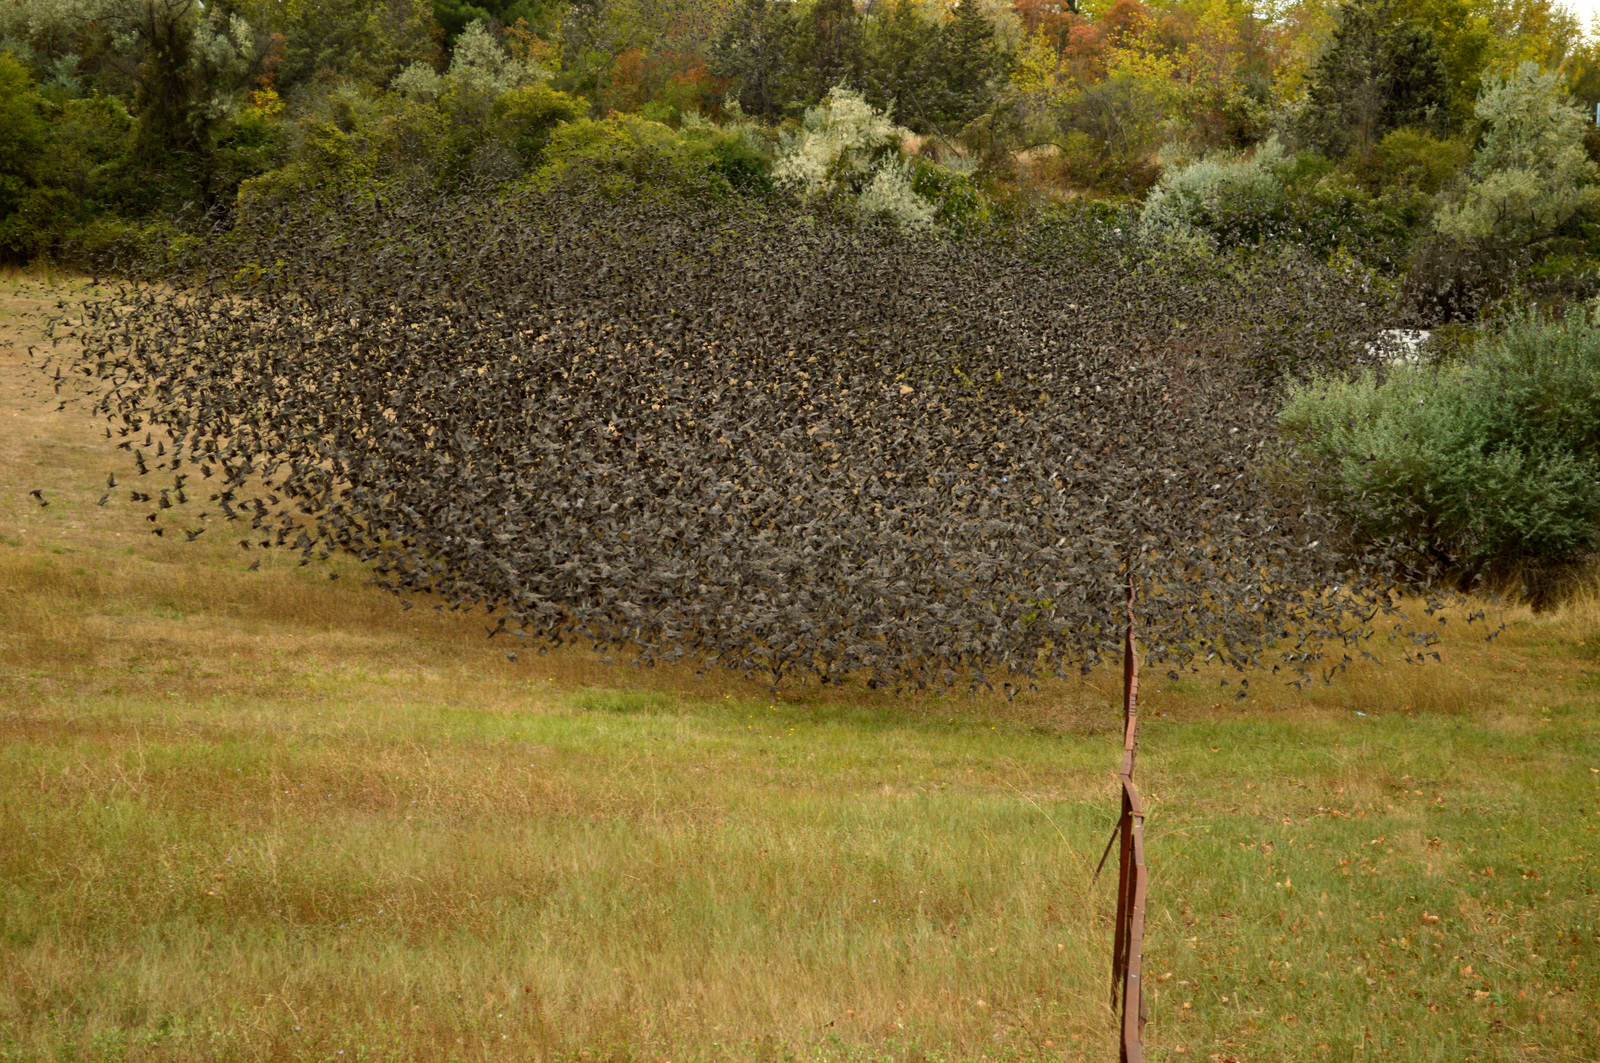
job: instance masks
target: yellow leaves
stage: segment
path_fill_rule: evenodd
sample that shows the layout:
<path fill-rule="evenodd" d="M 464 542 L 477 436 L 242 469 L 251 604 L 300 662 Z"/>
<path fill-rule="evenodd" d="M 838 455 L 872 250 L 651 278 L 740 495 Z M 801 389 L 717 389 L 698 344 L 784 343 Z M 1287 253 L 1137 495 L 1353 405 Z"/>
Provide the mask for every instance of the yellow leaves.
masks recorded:
<path fill-rule="evenodd" d="M 284 110 L 284 103 L 274 88 L 269 86 L 248 93 L 247 113 L 263 118 L 270 118 L 278 115 Z"/>
<path fill-rule="evenodd" d="M 1108 79 L 1124 78 L 1153 82 L 1172 82 L 1180 66 L 1176 56 L 1155 51 L 1153 44 L 1136 38 L 1131 46 L 1117 46 L 1109 50 L 1107 60 Z"/>
<path fill-rule="evenodd" d="M 1012 84 L 1022 93 L 1044 98 L 1042 102 L 1052 104 L 1059 103 L 1069 90 L 1058 83 L 1059 60 L 1054 47 L 1046 34 L 1040 32 L 1027 39 L 1024 47 L 1017 57 L 1016 64 L 1011 76 Z"/>

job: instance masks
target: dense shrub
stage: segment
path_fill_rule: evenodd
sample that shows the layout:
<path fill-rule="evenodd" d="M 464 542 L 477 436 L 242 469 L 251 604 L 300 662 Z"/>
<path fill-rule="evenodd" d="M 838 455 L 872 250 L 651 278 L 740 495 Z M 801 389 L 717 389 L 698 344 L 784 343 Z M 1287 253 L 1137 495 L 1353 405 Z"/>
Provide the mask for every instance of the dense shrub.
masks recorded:
<path fill-rule="evenodd" d="M 1392 267 L 1404 253 L 1405 242 L 1419 215 L 1414 205 L 1399 199 L 1375 199 L 1318 156 L 1307 154 L 1288 156 L 1274 137 L 1248 154 L 1222 153 L 1168 170 L 1146 200 L 1140 218 L 1140 232 L 1149 240 L 1207 243 L 1219 247 L 1254 247 L 1270 243 L 1300 246 L 1322 255 L 1341 250 L 1377 265 Z"/>
<path fill-rule="evenodd" d="M 1466 580 L 1523 566 L 1545 570 L 1577 560 L 1600 541 L 1600 328 L 1585 310 L 1575 308 L 1556 321 L 1528 312 L 1512 316 L 1501 331 L 1481 339 L 1461 362 L 1437 368 L 1397 364 L 1381 378 L 1370 372 L 1355 379 L 1321 379 L 1298 388 L 1281 415 L 1280 426 L 1294 446 L 1298 475 L 1317 496 L 1334 504 L 1361 543 L 1400 541 L 1424 564 L 1446 566 Z"/>
<path fill-rule="evenodd" d="M 594 191 L 611 198 L 639 195 L 695 196 L 703 193 L 726 194 L 735 189 L 763 190 L 769 186 L 770 162 L 741 132 L 697 124 L 678 130 L 639 116 L 623 116 L 599 121 L 583 118 L 563 124 L 552 131 L 542 166 L 532 175 L 533 186 L 546 189 L 558 186 Z"/>
<path fill-rule="evenodd" d="M 1556 74 L 1542 71 L 1532 62 L 1522 64 L 1512 76 L 1486 85 L 1475 110 L 1487 129 L 1471 161 L 1470 180 L 1459 197 L 1441 208 L 1434 225 L 1447 238 L 1506 248 L 1524 247 L 1553 235 L 1565 225 L 1600 205 L 1599 169 L 1584 150 L 1584 132 L 1589 120 L 1563 97 Z"/>
<path fill-rule="evenodd" d="M 541 158 L 552 133 L 557 126 L 581 117 L 584 110 L 582 101 L 542 83 L 535 83 L 510 90 L 496 99 L 491 110 L 496 127 L 496 134 L 508 142 L 524 166 L 532 166 Z"/>
<path fill-rule="evenodd" d="M 26 68 L 9 52 L 0 52 L 0 260 L 25 261 L 47 249 L 57 221 L 70 204 L 63 192 L 43 184 L 40 179 L 49 139 L 49 127 L 42 112 L 44 105 Z"/>
<path fill-rule="evenodd" d="M 775 182 L 804 199 L 813 200 L 844 195 L 853 197 L 863 211 L 888 215 L 900 223 L 920 228 L 932 224 L 936 207 L 918 195 L 913 186 L 914 172 L 899 150 L 909 131 L 894 124 L 889 115 L 872 107 L 858 93 L 836 86 L 818 105 L 807 110 L 801 131 L 785 140 L 773 170 Z"/>
<path fill-rule="evenodd" d="M 1389 132 L 1378 145 L 1372 156 L 1367 171 L 1376 189 L 1388 186 L 1434 195 L 1449 186 L 1461 172 L 1469 158 L 1470 144 L 1466 137 L 1439 138 L 1421 129 L 1406 127 Z"/>

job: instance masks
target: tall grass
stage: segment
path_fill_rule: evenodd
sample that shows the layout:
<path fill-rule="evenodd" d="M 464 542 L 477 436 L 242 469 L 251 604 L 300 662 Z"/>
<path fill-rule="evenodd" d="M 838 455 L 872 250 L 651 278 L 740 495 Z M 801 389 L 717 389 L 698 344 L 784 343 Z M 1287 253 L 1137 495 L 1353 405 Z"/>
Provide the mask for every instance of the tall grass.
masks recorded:
<path fill-rule="evenodd" d="M 1114 1055 L 1108 999 L 1112 883 L 1091 875 L 1115 813 L 1115 675 L 999 699 L 905 699 L 861 689 L 769 691 L 719 673 L 633 668 L 576 649 L 547 655 L 484 636 L 479 618 L 422 608 L 403 613 L 347 563 L 301 566 L 209 536 L 183 546 L 152 536 L 138 513 L 96 503 L 110 458 L 95 427 L 34 386 L 15 351 L 0 365 L 0 823 L 0 1059 L 30 1060 L 1102 1060 Z M 1139 777 L 1150 805 L 1149 1057 L 1164 1060 L 1564 1060 L 1600 1058 L 1600 770 L 1600 592 L 1594 585 L 1555 610 L 1498 609 L 1487 627 L 1447 614 L 1439 662 L 1407 666 L 1387 642 L 1330 684 L 1303 692 L 1257 675 L 1244 702 L 1217 675 L 1148 681 Z"/>

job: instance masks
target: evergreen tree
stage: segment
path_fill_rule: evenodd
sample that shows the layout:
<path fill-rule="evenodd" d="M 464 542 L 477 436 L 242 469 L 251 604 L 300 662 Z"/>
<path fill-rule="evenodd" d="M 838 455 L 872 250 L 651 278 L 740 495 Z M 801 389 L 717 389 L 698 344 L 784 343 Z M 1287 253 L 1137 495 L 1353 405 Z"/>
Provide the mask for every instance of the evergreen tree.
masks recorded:
<path fill-rule="evenodd" d="M 764 118 L 782 116 L 795 91 L 792 57 L 795 47 L 796 27 L 790 15 L 788 4 L 774 4 L 764 0 L 744 0 L 725 25 L 711 49 L 710 68 L 714 75 L 734 82 L 737 87 L 732 93 L 745 113 Z"/>
<path fill-rule="evenodd" d="M 1399 17 L 1394 0 L 1348 0 L 1340 9 L 1332 40 L 1313 68 L 1299 130 L 1300 138 L 1332 158 L 1372 149 L 1388 131 L 1408 125 L 1444 132 L 1449 120 L 1450 97 L 1449 78 L 1432 30 Z"/>
<path fill-rule="evenodd" d="M 943 27 L 939 59 L 942 89 L 938 118 L 941 124 L 949 128 L 959 128 L 990 109 L 995 95 L 994 81 L 1000 65 L 993 24 L 979 8 L 976 0 L 961 0 L 953 10 L 950 21 Z"/>
<path fill-rule="evenodd" d="M 893 0 L 892 6 L 880 12 L 868 23 L 864 44 L 863 92 L 867 101 L 880 110 L 892 113 L 895 120 L 918 132 L 925 132 L 932 128 L 941 111 L 942 97 L 939 70 L 942 35 L 940 25 L 925 16 L 916 0 Z"/>
<path fill-rule="evenodd" d="M 814 4 L 800 16 L 794 53 L 794 62 L 800 96 L 791 103 L 809 106 L 819 101 L 835 86 L 859 84 L 862 55 L 861 20 L 852 0 L 817 0 Z"/>

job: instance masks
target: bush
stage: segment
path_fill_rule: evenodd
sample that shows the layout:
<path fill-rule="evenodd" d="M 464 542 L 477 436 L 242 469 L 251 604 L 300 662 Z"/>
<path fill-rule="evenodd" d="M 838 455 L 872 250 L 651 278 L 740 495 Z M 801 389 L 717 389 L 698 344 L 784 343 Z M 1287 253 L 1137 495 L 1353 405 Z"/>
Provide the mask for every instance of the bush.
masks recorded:
<path fill-rule="evenodd" d="M 1433 196 L 1453 181 L 1465 166 L 1470 148 L 1469 142 L 1463 137 L 1439 138 L 1414 127 L 1406 127 L 1389 133 L 1379 144 L 1376 152 L 1374 177 L 1384 184 L 1410 189 Z"/>
<path fill-rule="evenodd" d="M 728 193 L 733 184 L 722 168 L 728 164 L 742 180 L 755 165 L 733 147 L 712 137 L 685 137 L 663 124 L 635 116 L 624 116 L 602 120 L 578 119 L 555 128 L 545 152 L 545 163 L 533 176 L 533 183 L 542 189 L 560 186 L 593 188 L 610 198 L 621 198 L 643 192 L 686 194 L 702 191 L 720 195 Z"/>
<path fill-rule="evenodd" d="M 895 125 L 889 115 L 874 109 L 858 93 L 836 86 L 817 107 L 807 110 L 800 134 L 787 140 L 773 170 L 776 182 L 809 201 L 839 195 L 857 195 L 859 207 L 867 212 L 888 214 L 903 224 L 915 227 L 931 225 L 936 209 L 913 190 L 913 171 L 900 155 L 901 144 L 910 131 Z"/>
<path fill-rule="evenodd" d="M 1060 135 L 1056 145 L 1059 151 L 1054 166 L 1062 183 L 1071 188 L 1083 189 L 1114 195 L 1125 195 L 1141 193 L 1153 186 L 1160 177 L 1159 167 L 1148 157 L 1141 153 L 1115 151 L 1111 145 L 1082 130 L 1070 129 Z"/>
<path fill-rule="evenodd" d="M 981 184 L 978 179 L 922 158 L 909 159 L 912 191 L 923 200 L 934 206 L 934 220 L 941 225 L 954 228 L 978 227 L 991 222 L 1013 220 L 1016 213 L 1011 204 L 996 200 L 991 188 Z"/>
<path fill-rule="evenodd" d="M 541 157 L 554 129 L 563 123 L 575 120 L 583 114 L 584 104 L 581 99 L 553 89 L 543 82 L 518 87 L 502 95 L 495 101 L 492 111 L 498 134 L 507 139 L 524 164 L 531 166 Z"/>
<path fill-rule="evenodd" d="M 1248 155 L 1228 153 L 1212 155 L 1168 171 L 1148 197 L 1140 216 L 1139 231 L 1146 240 L 1208 243 L 1218 247 L 1252 247 L 1276 240 L 1324 254 L 1342 250 L 1375 264 L 1392 266 L 1418 217 L 1404 198 L 1375 198 L 1362 191 L 1323 158 L 1314 154 L 1286 155 L 1275 136 Z"/>
<path fill-rule="evenodd" d="M 103 214 L 69 231 L 62 240 L 55 254 L 60 261 L 93 273 L 122 277 L 145 277 L 158 274 L 179 258 L 195 238 L 181 230 L 168 218 L 160 218 L 148 223 L 131 222 Z"/>
<path fill-rule="evenodd" d="M 1556 321 L 1525 311 L 1512 315 L 1499 333 L 1481 338 L 1460 363 L 1437 369 L 1402 365 L 1391 367 L 1384 381 L 1371 371 L 1356 379 L 1318 379 L 1296 389 L 1280 416 L 1280 428 L 1293 445 L 1298 481 L 1337 510 L 1361 544 L 1398 540 L 1413 552 L 1419 569 L 1441 569 L 1466 581 L 1519 570 L 1548 573 L 1581 558 L 1600 544 L 1600 326 L 1585 310 L 1575 308 Z"/>
<path fill-rule="evenodd" d="M 712 167 L 736 189 L 760 193 L 771 192 L 773 185 L 772 178 L 773 160 L 762 148 L 756 137 L 745 128 L 724 129 L 706 124 L 692 124 L 685 127 L 683 134 L 688 140 L 702 144 L 710 153 Z"/>
<path fill-rule="evenodd" d="M 1276 172 L 1284 157 L 1278 138 L 1272 137 L 1249 156 L 1226 154 L 1209 156 L 1166 172 L 1147 198 L 1140 216 L 1139 229 L 1142 236 L 1154 239 L 1180 235 L 1191 229 L 1206 230 L 1223 243 L 1258 242 L 1275 218 L 1285 213 L 1284 187 Z"/>
<path fill-rule="evenodd" d="M 1600 188 L 1594 187 L 1600 172 L 1583 147 L 1587 119 L 1561 95 L 1557 74 L 1541 72 L 1534 63 L 1523 63 L 1512 77 L 1486 86 L 1475 109 L 1488 128 L 1471 164 L 1471 180 L 1459 200 L 1442 206 L 1435 220 L 1436 229 L 1446 237 L 1508 247 L 1525 246 L 1547 238 L 1563 226 L 1600 205 Z"/>

